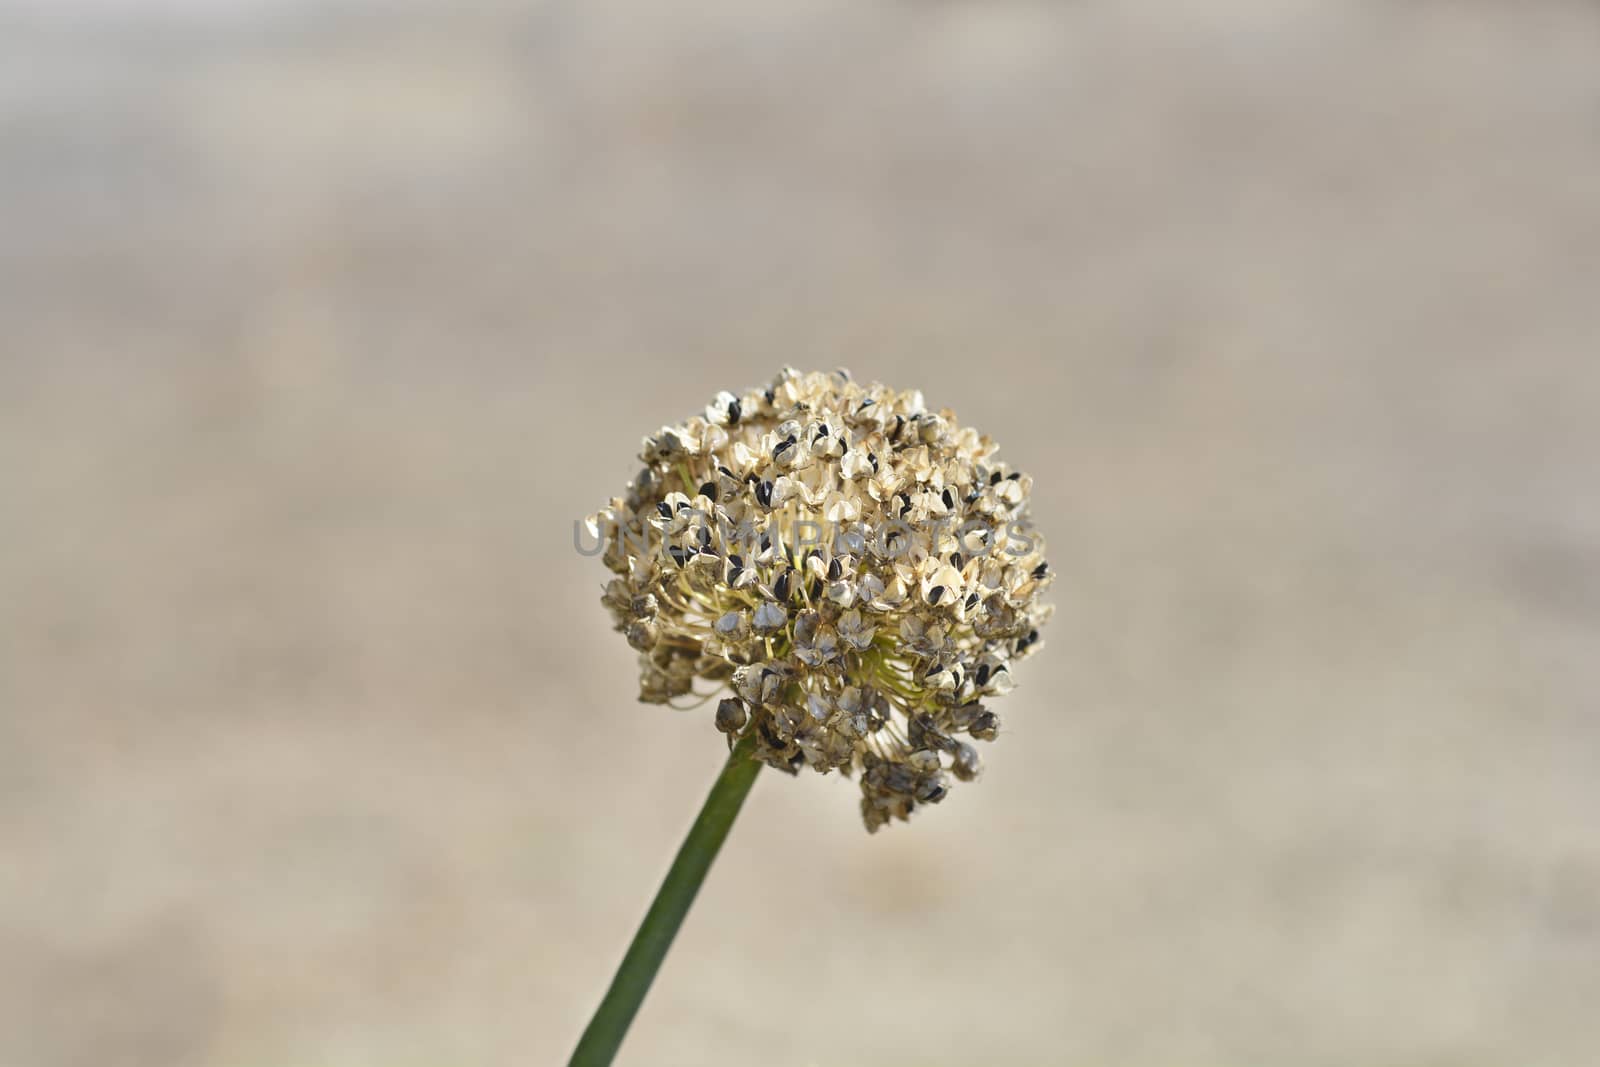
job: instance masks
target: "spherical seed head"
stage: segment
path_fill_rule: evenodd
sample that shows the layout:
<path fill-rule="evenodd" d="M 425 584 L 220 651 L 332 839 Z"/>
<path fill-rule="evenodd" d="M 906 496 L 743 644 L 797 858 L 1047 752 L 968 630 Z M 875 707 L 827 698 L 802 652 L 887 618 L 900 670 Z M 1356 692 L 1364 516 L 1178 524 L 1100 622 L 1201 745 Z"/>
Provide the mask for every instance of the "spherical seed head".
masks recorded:
<path fill-rule="evenodd" d="M 758 757 L 788 772 L 803 766 L 858 775 L 864 822 L 870 831 L 945 797 L 950 781 L 976 777 L 978 754 L 956 734 L 987 741 L 999 735 L 998 719 L 978 701 L 1010 690 L 1012 663 L 1032 653 L 1051 611 L 1039 596 L 1054 579 L 1027 511 L 1032 479 L 996 461 L 994 442 L 957 422 L 951 410 L 928 411 L 919 392 L 856 384 L 845 371 L 803 374 L 787 368 L 768 387 L 717 395 L 703 413 L 644 439 L 642 468 L 624 493 L 590 520 L 614 577 L 602 600 L 641 657 L 641 701 L 663 704 L 693 693 L 697 682 L 735 693 L 718 704 L 715 725 L 726 734 L 755 737 Z"/>

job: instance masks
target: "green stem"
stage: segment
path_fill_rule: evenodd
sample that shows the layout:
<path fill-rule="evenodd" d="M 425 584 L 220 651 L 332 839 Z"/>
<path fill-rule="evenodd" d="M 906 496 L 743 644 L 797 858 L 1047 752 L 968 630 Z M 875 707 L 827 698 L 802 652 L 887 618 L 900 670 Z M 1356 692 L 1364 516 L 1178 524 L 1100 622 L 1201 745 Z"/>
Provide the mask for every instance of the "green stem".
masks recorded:
<path fill-rule="evenodd" d="M 756 744 L 753 730 L 734 746 L 617 970 L 609 988 L 584 1033 L 569 1063 L 569 1067 L 603 1067 L 611 1063 L 710 867 L 724 841 L 762 765 L 751 756 Z"/>

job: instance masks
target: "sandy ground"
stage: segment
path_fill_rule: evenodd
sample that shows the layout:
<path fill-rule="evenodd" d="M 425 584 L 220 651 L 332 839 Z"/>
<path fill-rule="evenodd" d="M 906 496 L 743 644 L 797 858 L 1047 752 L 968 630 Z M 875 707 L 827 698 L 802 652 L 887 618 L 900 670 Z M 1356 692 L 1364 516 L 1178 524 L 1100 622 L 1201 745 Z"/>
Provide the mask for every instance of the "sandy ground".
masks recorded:
<path fill-rule="evenodd" d="M 955 3 L 396 8 L 114 3 L 10 6 L 0 25 L 0 1067 L 420 1067 L 561 1062 L 722 757 L 707 715 L 635 705 L 632 656 L 596 602 L 603 569 L 572 551 L 572 522 L 621 488 L 641 434 L 793 362 L 917 387 L 994 435 L 1032 475 L 1059 579 L 1057 620 L 1011 698 L 983 780 L 916 822 L 868 839 L 843 781 L 764 777 L 628 1041 L 626 1063 L 678 1065 L 1562 1065 L 1600 1061 L 1600 7 L 1534 3 L 1219 4 L 1204 16 L 1150 5 Z"/>

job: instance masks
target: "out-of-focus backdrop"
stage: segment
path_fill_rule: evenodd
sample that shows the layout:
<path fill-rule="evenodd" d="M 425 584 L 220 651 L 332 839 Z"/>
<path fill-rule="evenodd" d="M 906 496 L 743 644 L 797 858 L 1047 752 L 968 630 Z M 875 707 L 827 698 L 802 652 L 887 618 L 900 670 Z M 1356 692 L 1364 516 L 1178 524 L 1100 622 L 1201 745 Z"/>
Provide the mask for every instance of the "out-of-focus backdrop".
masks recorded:
<path fill-rule="evenodd" d="M 393 1067 L 558 1063 L 570 1049 L 724 752 L 708 716 L 634 704 L 634 658 L 597 603 L 604 568 L 574 553 L 571 524 L 624 486 L 642 434 L 792 363 L 918 388 L 997 438 L 1032 475 L 1056 570 L 1058 617 L 1009 698 L 983 783 L 871 839 L 842 780 L 764 776 L 624 1049 L 636 1065 L 1564 1065 L 1600 1058 L 1600 9 L 1591 3 L 914 3 L 406 5 L 128 0 L 11 0 L 0 13 L 0 1057 L 3 1067 Z"/>

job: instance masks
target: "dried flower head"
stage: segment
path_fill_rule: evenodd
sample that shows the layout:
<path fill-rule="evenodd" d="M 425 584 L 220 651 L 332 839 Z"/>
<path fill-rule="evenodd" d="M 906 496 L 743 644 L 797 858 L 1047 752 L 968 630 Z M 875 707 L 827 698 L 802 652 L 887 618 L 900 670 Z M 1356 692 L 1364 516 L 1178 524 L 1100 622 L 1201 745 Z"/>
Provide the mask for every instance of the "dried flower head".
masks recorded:
<path fill-rule="evenodd" d="M 919 392 L 856 384 L 846 371 L 802 374 L 787 368 L 768 387 L 737 395 L 721 392 L 700 415 L 644 439 L 641 470 L 625 494 L 589 520 L 592 535 L 603 538 L 605 563 L 616 573 L 602 599 L 641 660 L 641 700 L 660 704 L 696 694 L 696 679 L 733 692 L 717 705 L 715 724 L 730 737 L 755 736 L 760 759 L 794 774 L 802 766 L 859 775 L 862 815 L 869 831 L 944 797 L 950 778 L 968 782 L 979 773 L 979 756 L 969 740 L 994 740 L 999 721 L 980 701 L 1012 688 L 1012 663 L 1032 652 L 1051 609 L 1038 598 L 1053 578 L 1026 510 L 1032 480 L 996 461 L 992 440 L 958 424 L 950 410 L 928 411 Z"/>

